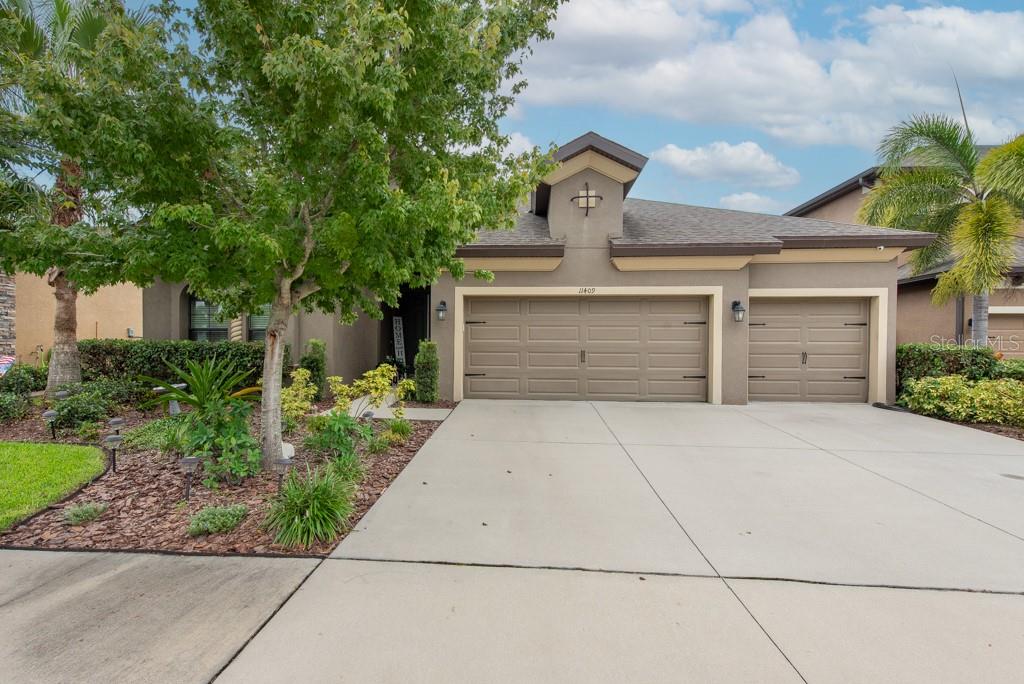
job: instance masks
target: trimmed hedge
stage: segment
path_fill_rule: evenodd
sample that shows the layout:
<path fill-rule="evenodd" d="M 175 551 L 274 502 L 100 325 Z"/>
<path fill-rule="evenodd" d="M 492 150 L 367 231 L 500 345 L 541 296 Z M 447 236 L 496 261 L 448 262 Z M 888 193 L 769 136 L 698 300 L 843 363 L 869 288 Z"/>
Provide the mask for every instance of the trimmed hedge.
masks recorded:
<path fill-rule="evenodd" d="M 986 379 L 971 381 L 960 375 L 942 376 L 907 381 L 904 391 L 899 400 L 900 404 L 919 414 L 963 422 L 976 423 L 992 423 L 1024 427 L 1024 383 L 1010 379 Z"/>
<path fill-rule="evenodd" d="M 995 377 L 1018 380 L 1024 380 L 1024 359 L 1004 359 L 998 363 L 995 373 Z"/>
<path fill-rule="evenodd" d="M 923 378 L 959 375 L 969 380 L 979 380 L 996 377 L 1000 364 L 990 347 L 974 347 L 951 345 L 913 343 L 897 345 L 896 356 L 897 394 L 901 394 L 909 381 Z"/>
<path fill-rule="evenodd" d="M 418 402 L 431 403 L 438 401 L 439 393 L 438 387 L 439 373 L 439 362 L 436 342 L 429 340 L 421 340 L 414 362 L 415 368 L 415 397 Z"/>
<path fill-rule="evenodd" d="M 235 363 L 236 368 L 254 371 L 249 377 L 254 381 L 262 375 L 264 348 L 263 342 L 214 342 L 182 340 L 160 340 L 93 339 L 79 341 L 83 380 L 88 381 L 104 378 L 123 379 L 133 379 L 142 374 L 164 380 L 176 379 L 164 362 L 183 368 L 186 360 L 201 362 L 211 358 L 227 359 Z M 289 352 L 286 345 L 285 356 L 285 369 L 289 364 Z"/>

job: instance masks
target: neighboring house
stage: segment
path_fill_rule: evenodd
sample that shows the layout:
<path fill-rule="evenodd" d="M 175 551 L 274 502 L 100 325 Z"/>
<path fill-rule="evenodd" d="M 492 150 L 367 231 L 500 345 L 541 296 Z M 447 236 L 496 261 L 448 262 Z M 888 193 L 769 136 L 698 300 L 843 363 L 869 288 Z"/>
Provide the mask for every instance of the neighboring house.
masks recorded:
<path fill-rule="evenodd" d="M 23 273 L 12 276 L 0 274 L 0 355 L 7 353 L 15 355 L 19 361 L 34 364 L 38 363 L 42 354 L 52 346 L 55 306 L 52 287 L 48 285 L 46 278 Z M 77 309 L 78 339 L 142 337 L 143 333 L 143 291 L 131 285 L 122 284 L 104 288 L 89 296 L 79 295 Z"/>
<path fill-rule="evenodd" d="M 904 250 L 929 244 L 930 234 L 800 218 L 763 215 L 628 198 L 631 189 L 647 158 L 591 132 L 561 147 L 555 156 L 560 166 L 540 183 L 514 231 L 482 231 L 477 241 L 458 250 L 470 269 L 488 269 L 496 274 L 492 284 L 469 278 L 456 282 L 447 273 L 430 289 L 431 307 L 437 314 L 430 335 L 439 345 L 442 397 L 450 399 L 479 398 L 699 401 L 739 404 L 752 400 L 888 402 L 894 398 L 896 259 Z"/>
<path fill-rule="evenodd" d="M 940 307 L 932 303 L 931 294 L 938 276 L 952 267 L 953 260 L 946 261 L 920 274 L 914 274 L 906 253 L 898 258 L 897 342 L 937 342 L 954 343 L 969 339 L 971 323 L 971 297 L 957 298 Z M 990 295 L 989 340 L 994 349 L 1009 357 L 1024 357 L 1024 292 L 1021 288 L 1024 275 L 1024 238 L 1020 238 L 1015 247 L 1016 257 L 1005 286 Z M 855 224 L 859 209 L 878 176 L 878 167 L 871 167 L 787 212 L 786 216 L 814 218 Z M 980 153 L 985 155 L 993 146 L 979 146 Z"/>

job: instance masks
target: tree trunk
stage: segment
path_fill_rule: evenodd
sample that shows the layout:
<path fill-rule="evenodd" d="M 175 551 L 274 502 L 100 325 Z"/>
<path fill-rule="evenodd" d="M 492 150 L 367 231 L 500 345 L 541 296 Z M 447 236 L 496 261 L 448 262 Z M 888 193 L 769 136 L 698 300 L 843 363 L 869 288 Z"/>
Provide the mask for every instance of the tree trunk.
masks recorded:
<path fill-rule="evenodd" d="M 976 347 L 986 346 L 988 342 L 989 318 L 989 295 L 987 294 L 977 294 L 973 296 L 972 309 L 972 320 L 971 335 L 972 345 Z"/>
<path fill-rule="evenodd" d="M 46 388 L 47 395 L 52 396 L 61 385 L 81 382 L 81 371 L 80 358 L 77 346 L 77 289 L 60 268 L 54 265 L 47 274 L 49 284 L 54 288 L 55 310 L 53 342 Z M 81 175 L 81 169 L 77 163 L 68 159 L 63 159 L 55 183 L 55 188 L 61 198 L 52 209 L 51 220 L 54 225 L 68 228 L 82 219 L 82 192 L 77 180 Z"/>
<path fill-rule="evenodd" d="M 63 272 L 53 270 L 49 278 L 53 288 L 56 306 L 54 320 L 52 352 L 49 365 L 46 389 L 46 394 L 52 397 L 54 392 L 62 385 L 81 382 L 81 372 L 80 359 L 77 343 L 77 289 L 67 278 Z"/>
<path fill-rule="evenodd" d="M 279 297 L 272 305 L 266 333 L 261 406 L 261 420 L 262 434 L 261 449 L 262 453 L 261 462 L 263 468 L 267 470 L 272 469 L 276 460 L 282 457 L 282 444 L 281 394 L 285 341 L 291 308 Z"/>

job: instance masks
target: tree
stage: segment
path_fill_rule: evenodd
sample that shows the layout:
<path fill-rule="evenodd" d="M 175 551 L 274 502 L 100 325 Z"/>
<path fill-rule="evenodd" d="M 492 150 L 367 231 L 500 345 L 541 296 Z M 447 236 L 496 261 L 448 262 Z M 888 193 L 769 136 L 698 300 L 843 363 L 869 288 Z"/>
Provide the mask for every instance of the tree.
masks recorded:
<path fill-rule="evenodd" d="M 45 64 L 67 79 L 77 80 L 84 64 L 81 57 L 93 55 L 101 35 L 110 22 L 111 16 L 124 14 L 117 5 L 106 9 L 97 3 L 84 0 L 46 0 L 42 2 L 27 0 L 10 0 L 1 6 L 8 26 L 14 25 L 12 45 L 7 51 L 16 53 L 22 62 Z M 71 276 L 67 265 L 68 255 L 52 249 L 40 249 L 36 254 L 27 254 L 19 261 L 15 251 L 8 251 L 5 260 L 21 270 L 43 275 L 54 289 L 55 309 L 53 344 L 46 389 L 51 394 L 61 385 L 81 381 L 81 369 L 77 346 L 77 301 L 80 286 Z M 83 220 L 82 171 L 79 161 L 47 146 L 44 140 L 32 139 L 35 162 L 53 151 L 60 157 L 57 163 L 44 163 L 54 180 L 50 195 L 50 224 L 65 231 Z M 1 82 L 5 129 L 21 115 L 30 113 L 34 101 L 25 94 L 21 83 L 16 78 Z M 21 214 L 29 207 L 25 202 L 35 187 L 7 169 L 2 182 L 6 216 Z M 145 13 L 133 12 L 122 15 L 129 23 L 140 26 L 151 21 Z M 53 255 L 53 261 L 42 262 L 37 258 L 47 251 Z M 21 164 L 33 164 L 28 158 L 21 158 Z M 4 61 L 9 64 L 10 53 Z M 66 241 L 56 241 L 66 246 Z"/>
<path fill-rule="evenodd" d="M 988 344 L 988 301 L 991 291 L 1001 286 L 1014 260 L 1013 246 L 1021 220 L 1024 192 L 1019 167 L 1014 174 L 1009 150 L 1017 149 L 1017 164 L 1020 159 L 1020 139 L 994 151 L 983 162 L 965 116 L 963 123 L 943 115 L 920 115 L 899 124 L 886 135 L 877 150 L 882 163 L 878 182 L 860 209 L 859 219 L 865 223 L 932 232 L 939 236 L 932 244 L 915 252 L 912 258 L 915 273 L 919 273 L 950 259 L 955 259 L 951 267 L 939 276 L 932 298 L 938 305 L 956 296 L 971 296 L 973 300 L 971 342 L 979 346 Z"/>
<path fill-rule="evenodd" d="M 217 110 L 222 127 L 199 198 L 156 206 L 139 225 L 153 249 L 141 270 L 156 269 L 164 279 L 188 283 L 194 293 L 223 306 L 229 316 L 270 304 L 263 379 L 262 450 L 265 467 L 281 455 L 281 384 L 284 341 L 290 316 L 298 310 L 322 310 L 350 323 L 360 310 L 379 318 L 381 304 L 396 305 L 401 285 L 427 286 L 445 269 L 462 278 L 465 268 L 454 256 L 457 246 L 473 241 L 476 229 L 511 227 L 517 206 L 549 166 L 539 151 L 509 158 L 497 124 L 521 89 L 520 70 L 532 40 L 547 38 L 559 0 L 504 0 L 500 2 L 419 0 L 251 2 L 240 0 L 200 0 L 189 14 L 199 45 L 186 77 L 201 92 L 202 105 Z M 184 40 L 177 53 L 191 51 Z"/>

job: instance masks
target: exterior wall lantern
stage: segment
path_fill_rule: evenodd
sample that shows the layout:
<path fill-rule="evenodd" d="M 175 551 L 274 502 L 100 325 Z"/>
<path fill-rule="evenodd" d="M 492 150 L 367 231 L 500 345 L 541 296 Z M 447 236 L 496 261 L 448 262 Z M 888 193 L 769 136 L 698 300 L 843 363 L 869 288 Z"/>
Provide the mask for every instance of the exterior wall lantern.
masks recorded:
<path fill-rule="evenodd" d="M 438 321 L 443 321 L 446 319 L 447 309 L 448 311 L 446 301 L 442 300 L 438 304 L 435 309 Z"/>
<path fill-rule="evenodd" d="M 744 322 L 746 310 L 740 300 L 733 300 L 731 307 L 732 311 L 735 322 L 740 323 Z"/>

